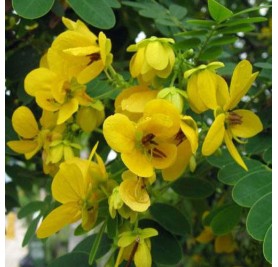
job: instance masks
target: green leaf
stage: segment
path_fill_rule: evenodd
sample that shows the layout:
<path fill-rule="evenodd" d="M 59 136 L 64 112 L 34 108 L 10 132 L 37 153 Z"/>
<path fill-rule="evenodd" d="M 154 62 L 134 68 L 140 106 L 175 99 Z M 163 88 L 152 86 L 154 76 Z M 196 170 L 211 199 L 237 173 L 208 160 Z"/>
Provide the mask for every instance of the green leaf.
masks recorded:
<path fill-rule="evenodd" d="M 44 202 L 42 201 L 35 201 L 31 202 L 26 205 L 19 210 L 18 215 L 17 215 L 19 219 L 20 219 L 27 216 L 32 213 L 34 213 L 34 212 L 42 209 L 44 205 Z"/>
<path fill-rule="evenodd" d="M 212 155 L 208 157 L 206 157 L 206 160 L 213 166 L 220 168 L 234 161 L 229 153 L 226 149 L 223 149 L 219 150 L 215 153 Z"/>
<path fill-rule="evenodd" d="M 78 1 L 80 0 L 68 0 L 69 4 L 76 13 L 77 15 L 81 17 L 81 19 L 93 26 L 102 29 L 108 29 L 112 28 L 115 24 L 116 20 L 115 21 L 115 16 L 111 7 L 107 4 L 106 0 L 100 0 L 96 1 L 86 0 Z"/>
<path fill-rule="evenodd" d="M 272 263 L 272 226 L 270 226 L 269 229 L 268 229 L 264 239 L 263 246 L 263 253 L 266 260 L 270 263 Z"/>
<path fill-rule="evenodd" d="M 67 254 L 66 254 L 56 259 L 47 266 L 50 267 L 73 267 L 80 266 L 85 267 L 96 266 L 96 264 L 92 265 L 89 265 L 88 260 L 88 254 L 81 252 L 72 252 Z"/>
<path fill-rule="evenodd" d="M 207 32 L 207 30 L 191 30 L 184 32 L 180 32 L 173 35 L 178 36 L 183 36 L 185 37 L 190 36 L 188 37 L 195 36 L 202 36 L 206 34 Z"/>
<path fill-rule="evenodd" d="M 223 183 L 229 185 L 235 185 L 238 181 L 244 177 L 256 172 L 265 172 L 267 169 L 267 167 L 259 161 L 251 159 L 246 158 L 242 158 L 246 164 L 248 168 L 248 172 L 246 171 L 240 166 L 235 162 L 231 162 L 219 170 L 218 175 L 218 180 Z"/>
<path fill-rule="evenodd" d="M 182 251 L 181 247 L 179 243 L 173 235 L 167 231 L 157 223 L 155 221 L 149 220 L 141 220 L 138 225 L 142 228 L 151 227 L 157 230 L 159 234 L 158 235 L 151 238 L 150 237 L 151 245 L 151 249 L 152 259 L 156 264 L 160 265 L 172 265 L 177 266 L 180 261 L 182 258 Z"/>
<path fill-rule="evenodd" d="M 115 8 L 120 8 L 121 6 L 121 4 L 117 1 L 119 0 L 105 0 L 105 1 L 110 7 Z"/>
<path fill-rule="evenodd" d="M 122 1 L 121 3 L 124 5 L 136 8 L 143 9 L 145 8 L 146 3 L 135 2 L 131 1 Z"/>
<path fill-rule="evenodd" d="M 263 155 L 263 159 L 267 164 L 271 164 L 272 162 L 272 147 L 270 147 L 264 151 Z"/>
<path fill-rule="evenodd" d="M 243 24 L 241 25 L 237 25 L 226 27 L 222 29 L 220 29 L 219 28 L 218 33 L 227 34 L 235 34 L 239 32 L 249 32 L 254 30 L 256 28 L 252 25 L 247 24 L 249 25 L 247 25 Z"/>
<path fill-rule="evenodd" d="M 154 218 L 160 225 L 171 233 L 184 236 L 185 234 L 189 234 L 191 231 L 191 227 L 189 222 L 187 218 L 176 208 L 170 205 L 161 203 L 154 203 L 150 208 L 150 212 L 151 214 Z"/>
<path fill-rule="evenodd" d="M 183 178 L 179 179 L 171 185 L 172 188 L 175 192 L 184 197 L 193 198 L 205 198 L 213 194 L 215 190 L 214 186 L 211 183 L 206 180 L 198 178 Z"/>
<path fill-rule="evenodd" d="M 176 26 L 176 24 L 168 18 L 167 17 L 165 18 L 161 18 L 155 19 L 155 22 L 162 25 L 168 26 L 172 27 L 170 26 Z"/>
<path fill-rule="evenodd" d="M 246 224 L 248 233 L 255 239 L 261 241 L 263 241 L 267 231 L 271 224 L 272 218 L 272 193 L 268 193 L 261 198 L 253 205 L 248 214 Z"/>
<path fill-rule="evenodd" d="M 199 20 L 193 19 L 195 20 L 187 20 L 186 23 L 189 24 L 196 25 L 202 27 L 211 28 L 211 26 L 215 25 L 215 22 L 211 20 Z"/>
<path fill-rule="evenodd" d="M 233 13 L 233 17 L 244 14 L 249 13 L 251 12 L 261 10 L 259 9 L 269 8 L 272 6 L 270 5 L 261 5 L 259 6 L 246 9 L 243 10 L 234 14 Z"/>
<path fill-rule="evenodd" d="M 272 147 L 272 139 L 270 135 L 266 134 L 261 134 L 249 139 L 247 144 L 245 146 L 246 151 L 251 154 L 259 154 L 263 152 L 267 149 L 271 147 Z"/>
<path fill-rule="evenodd" d="M 180 5 L 174 4 L 170 4 L 169 8 L 170 14 L 180 20 L 184 18 L 187 13 L 187 9 L 184 7 Z"/>
<path fill-rule="evenodd" d="M 54 0 L 12 0 L 12 3 L 13 7 L 19 16 L 29 19 L 33 19 L 41 17 L 48 13 L 52 7 L 54 3 Z"/>
<path fill-rule="evenodd" d="M 28 228 L 26 232 L 22 243 L 22 247 L 26 246 L 28 244 L 35 234 L 37 227 L 39 221 L 41 217 L 41 215 L 38 216 L 34 219 L 33 219 Z"/>
<path fill-rule="evenodd" d="M 272 64 L 267 62 L 258 62 L 253 65 L 253 66 L 264 69 L 267 69 L 272 70 Z"/>
<path fill-rule="evenodd" d="M 104 221 L 103 225 L 102 225 L 100 230 L 96 237 L 96 239 L 95 239 L 92 247 L 90 251 L 89 258 L 89 263 L 90 265 L 94 262 L 98 251 L 100 247 L 100 245 L 104 231 L 106 227 L 106 221 Z"/>
<path fill-rule="evenodd" d="M 92 247 L 92 245 L 95 241 L 97 237 L 97 234 L 94 234 L 89 236 L 84 239 L 78 244 L 76 246 L 73 250 L 73 252 L 79 252 L 86 253 L 88 258 L 89 256 L 89 254 Z M 103 234 L 99 248 L 97 252 L 96 257 L 97 259 L 102 257 L 103 255 L 107 253 L 111 246 L 113 241 L 112 240 L 108 238 L 106 234 Z"/>
<path fill-rule="evenodd" d="M 232 19 L 222 24 L 221 26 L 225 26 L 227 27 L 236 25 L 249 24 L 259 22 L 267 21 L 267 18 L 263 17 L 254 17 L 250 18 L 246 18 L 236 19 Z"/>
<path fill-rule="evenodd" d="M 216 46 L 230 44 L 235 42 L 238 38 L 239 37 L 231 36 L 223 36 L 221 37 L 217 36 L 217 37 L 209 42 L 209 45 L 212 46 Z"/>
<path fill-rule="evenodd" d="M 167 10 L 161 5 L 157 3 L 153 4 L 151 3 L 144 5 L 144 9 L 141 9 L 139 12 L 140 15 L 149 18 L 157 19 L 160 18 L 165 18 L 166 14 L 167 14 Z"/>
<path fill-rule="evenodd" d="M 224 208 L 214 215 L 212 219 L 211 220 L 210 225 L 215 235 L 223 235 L 230 232 L 239 222 L 240 220 L 242 208 L 240 206 L 233 204 L 229 204 Z"/>
<path fill-rule="evenodd" d="M 208 6 L 209 12 L 212 18 L 219 23 L 223 21 L 228 19 L 228 18 L 232 17 L 233 13 L 233 12 L 224 6 L 218 3 L 217 1 L 213 0 L 208 0 Z"/>
<path fill-rule="evenodd" d="M 200 60 L 205 60 L 203 61 L 210 60 L 214 60 L 222 54 L 223 50 L 223 48 L 221 47 L 217 47 L 213 46 L 215 47 L 210 47 L 203 51 L 199 57 Z"/>
<path fill-rule="evenodd" d="M 201 42 L 201 40 L 197 38 L 190 38 L 192 39 L 188 39 L 175 43 L 174 46 L 176 49 L 181 49 L 186 50 L 191 48 L 194 47 L 198 46 Z"/>
<path fill-rule="evenodd" d="M 107 223 L 107 233 L 109 237 L 110 238 L 112 239 L 118 235 L 118 214 L 114 219 L 109 215 L 108 214 Z"/>
<path fill-rule="evenodd" d="M 269 171 L 258 171 L 260 172 L 256 172 L 250 173 L 237 182 L 233 189 L 232 194 L 232 196 L 235 202 L 241 206 L 246 207 L 250 207 L 259 199 L 272 190 L 272 173 Z"/>

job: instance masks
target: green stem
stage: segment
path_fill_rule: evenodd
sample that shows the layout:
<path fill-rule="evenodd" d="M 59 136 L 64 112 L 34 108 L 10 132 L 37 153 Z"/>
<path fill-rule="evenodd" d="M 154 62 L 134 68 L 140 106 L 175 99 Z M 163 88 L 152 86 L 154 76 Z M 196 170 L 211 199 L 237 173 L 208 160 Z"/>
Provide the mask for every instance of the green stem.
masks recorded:
<path fill-rule="evenodd" d="M 199 59 L 200 56 L 206 47 L 208 43 L 214 34 L 215 30 L 216 29 L 211 29 L 211 30 L 208 34 L 205 40 L 202 44 L 198 53 L 194 59 L 195 65 Z"/>

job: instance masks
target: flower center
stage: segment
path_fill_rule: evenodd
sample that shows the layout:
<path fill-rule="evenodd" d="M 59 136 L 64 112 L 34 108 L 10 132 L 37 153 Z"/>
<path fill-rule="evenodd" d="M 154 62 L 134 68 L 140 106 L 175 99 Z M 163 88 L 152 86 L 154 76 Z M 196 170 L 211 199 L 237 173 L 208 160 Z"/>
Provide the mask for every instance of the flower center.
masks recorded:
<path fill-rule="evenodd" d="M 229 125 L 238 125 L 242 124 L 242 116 L 234 112 L 229 112 L 228 119 L 227 117 Z"/>
<path fill-rule="evenodd" d="M 167 156 L 164 152 L 157 148 L 158 144 L 154 139 L 155 137 L 155 135 L 151 133 L 148 134 L 142 137 L 141 142 L 144 147 L 148 153 L 151 157 L 160 158 L 166 158 Z"/>

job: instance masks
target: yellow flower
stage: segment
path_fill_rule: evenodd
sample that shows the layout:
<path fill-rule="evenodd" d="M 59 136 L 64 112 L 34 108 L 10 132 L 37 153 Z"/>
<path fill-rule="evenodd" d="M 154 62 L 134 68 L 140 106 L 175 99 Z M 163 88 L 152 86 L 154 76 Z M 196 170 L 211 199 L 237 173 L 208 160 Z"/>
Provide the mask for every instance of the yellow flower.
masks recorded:
<path fill-rule="evenodd" d="M 17 153 L 24 154 L 26 159 L 32 158 L 43 146 L 44 138 L 48 131 L 46 130 L 40 130 L 36 120 L 32 112 L 29 108 L 25 106 L 21 106 L 15 110 L 12 116 L 12 124 L 15 131 L 20 136 L 20 140 L 7 142 L 8 147 Z"/>
<path fill-rule="evenodd" d="M 137 121 L 141 118 L 142 114 L 143 114 L 145 105 L 151 100 L 155 99 L 159 91 L 157 90 L 152 90 L 146 86 L 142 85 L 138 85 L 126 89 L 124 90 L 116 97 L 115 102 L 115 111 L 116 113 L 120 113 L 126 115 L 130 120 Z"/>
<path fill-rule="evenodd" d="M 187 167 L 189 165 L 190 161 L 196 152 L 198 147 L 198 128 L 196 123 L 191 116 L 181 116 L 180 130 L 175 136 L 173 141 L 174 141 L 177 147 L 177 156 L 175 162 L 169 167 L 162 170 L 162 175 L 163 179 L 167 181 L 171 181 L 175 180 L 180 177 Z"/>
<path fill-rule="evenodd" d="M 234 139 L 240 142 L 239 138 L 249 138 L 262 131 L 263 126 L 258 116 L 251 111 L 242 109 L 233 110 L 241 99 L 247 92 L 258 74 L 258 72 L 252 74 L 252 66 L 248 60 L 242 60 L 236 67 L 233 73 L 229 91 L 227 85 L 224 79 L 220 79 L 218 88 L 220 93 L 217 96 L 216 103 L 211 102 L 212 107 L 215 111 L 215 120 L 212 124 L 205 138 L 202 148 L 202 154 L 208 156 L 214 153 L 224 140 L 228 150 L 236 162 L 246 170 L 248 169 L 232 141 Z"/>
<path fill-rule="evenodd" d="M 28 94 L 35 97 L 37 103 L 42 109 L 53 112 L 57 112 L 58 114 L 57 124 L 61 124 L 70 118 L 78 109 L 79 105 L 89 105 L 93 103 L 93 99 L 88 95 L 86 93 L 86 86 L 78 83 L 75 78 L 68 80 L 62 75 L 51 70 L 46 68 L 41 67 L 34 70 L 29 73 L 26 77 L 24 82 L 25 90 Z"/>
<path fill-rule="evenodd" d="M 137 77 L 142 83 L 146 83 L 150 84 L 155 77 L 166 78 L 171 74 L 175 61 L 175 55 L 171 46 L 174 42 L 174 40 L 170 38 L 164 38 L 150 37 L 152 38 L 145 39 L 136 44 L 130 45 L 127 49 L 127 51 L 132 52 L 136 52 L 133 56 L 130 62 L 130 72 L 133 77 Z"/>
<path fill-rule="evenodd" d="M 113 191 L 109 198 L 108 197 L 109 211 L 111 217 L 114 218 L 116 217 L 116 213 L 118 210 L 118 212 L 122 218 L 126 219 L 130 219 L 130 222 L 133 223 L 136 221 L 137 217 L 137 212 L 134 211 L 127 206 L 123 201 L 120 195 L 119 188 L 119 186 L 116 186 L 113 190 Z"/>
<path fill-rule="evenodd" d="M 85 84 L 96 77 L 107 67 L 112 63 L 113 55 L 110 53 L 111 49 L 111 40 L 107 38 L 103 32 L 99 33 L 98 37 L 90 31 L 84 23 L 79 20 L 75 22 L 63 17 L 62 19 L 68 30 L 62 33 L 53 41 L 52 45 L 48 51 L 47 57 L 49 66 L 55 72 L 59 72 L 62 68 L 64 73 L 68 74 L 67 80 L 72 77 L 76 77 L 78 83 Z"/>
<path fill-rule="evenodd" d="M 148 177 L 152 176 L 154 172 L 154 168 L 159 169 L 163 169 L 168 167 L 176 160 L 177 147 L 168 140 L 177 133 L 179 129 L 180 121 L 179 112 L 172 104 L 165 100 L 159 99 L 153 99 L 145 105 L 143 116 L 137 123 L 130 121 L 128 117 L 122 114 L 117 114 L 110 116 L 104 121 L 103 128 L 103 134 L 109 146 L 114 150 L 121 153 L 121 157 L 124 163 L 132 172 L 141 177 Z"/>
<path fill-rule="evenodd" d="M 128 231 L 124 232 L 119 235 L 118 245 L 120 248 L 118 256 L 115 265 L 115 267 L 119 266 L 123 260 L 130 262 L 133 260 L 136 267 L 151 267 L 152 263 L 151 252 L 150 254 L 151 246 L 150 237 L 158 235 L 158 231 L 152 228 L 148 228 L 142 229 L 138 228 L 134 231 Z"/>
<path fill-rule="evenodd" d="M 105 117 L 104 107 L 101 102 L 98 102 L 100 107 L 96 108 L 95 106 L 84 106 L 80 108 L 79 109 L 76 116 L 76 121 L 77 123 L 84 132 L 91 132 L 95 130 L 96 128 L 100 126 L 103 121 Z"/>
<path fill-rule="evenodd" d="M 196 241 L 198 241 L 200 243 L 205 244 L 211 242 L 213 239 L 214 241 L 214 249 L 216 253 L 230 253 L 234 252 L 237 247 L 235 242 L 231 233 L 225 234 L 226 235 L 215 236 L 213 232 L 212 231 L 211 227 L 207 226 L 206 225 L 204 229 L 200 234 L 200 235 L 196 237 Z"/>
<path fill-rule="evenodd" d="M 83 160 L 79 158 L 73 158 L 62 163 L 59 170 L 53 179 L 51 188 L 54 199 L 62 204 L 49 213 L 38 228 L 37 233 L 38 238 L 45 238 L 55 233 L 68 224 L 70 224 L 82 219 L 82 226 L 84 230 L 90 230 L 94 225 L 97 218 L 98 210 L 98 202 L 104 197 L 102 192 L 98 188 L 99 183 L 107 181 L 107 176 L 103 162 L 100 157 L 96 154 L 97 162 L 90 162 L 97 148 L 97 143 L 92 150 L 89 160 Z"/>
<path fill-rule="evenodd" d="M 143 212 L 147 210 L 151 203 L 150 202 L 150 198 L 146 189 L 146 183 L 147 185 L 149 179 L 147 178 L 139 177 L 130 171 L 128 170 L 122 174 L 123 182 L 120 184 L 119 189 L 120 196 L 123 201 L 128 207 L 134 211 L 141 212 Z M 154 175 L 154 177 L 150 177 L 150 180 L 154 181 L 155 177 Z"/>
<path fill-rule="evenodd" d="M 215 69 L 219 68 L 224 66 L 224 64 L 220 62 L 213 62 L 207 65 L 201 65 L 196 68 L 189 70 L 184 73 L 184 77 L 188 78 L 187 87 L 187 91 L 188 99 L 190 107 L 193 111 L 197 113 L 201 113 L 209 109 L 213 109 L 215 107 L 217 99 L 219 79 L 221 79 L 221 77 L 215 73 Z"/>

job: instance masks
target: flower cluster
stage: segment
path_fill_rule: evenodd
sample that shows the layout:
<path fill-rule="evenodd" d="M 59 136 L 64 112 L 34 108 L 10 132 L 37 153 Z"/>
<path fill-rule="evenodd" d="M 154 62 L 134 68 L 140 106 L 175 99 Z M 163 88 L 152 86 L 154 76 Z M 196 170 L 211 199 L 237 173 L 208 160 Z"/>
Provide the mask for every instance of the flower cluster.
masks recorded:
<path fill-rule="evenodd" d="M 61 204 L 46 216 L 37 230 L 37 237 L 42 238 L 50 236 L 66 226 L 80 220 L 83 231 L 90 231 L 97 222 L 100 201 L 107 200 L 109 208 L 109 216 L 114 218 L 118 215 L 127 223 L 119 231 L 116 242 L 120 248 L 116 263 L 117 267 L 123 260 L 134 261 L 136 267 L 147 267 L 152 265 L 150 238 L 159 234 L 155 229 L 149 228 L 142 229 L 138 227 L 139 218 L 152 204 L 152 187 L 161 176 L 163 184 L 176 180 L 188 169 L 193 172 L 200 157 L 212 155 L 224 142 L 233 159 L 247 171 L 247 168 L 233 141 L 243 142 L 263 130 L 262 123 L 256 114 L 252 111 L 236 108 L 242 97 L 247 93 L 259 73 L 252 73 L 252 67 L 249 61 L 243 60 L 236 65 L 229 87 L 223 77 L 216 73 L 216 69 L 225 66 L 220 62 L 213 62 L 208 64 L 182 69 L 182 88 L 175 87 L 175 81 L 183 65 L 176 55 L 173 39 L 152 37 L 128 47 L 127 52 L 135 52 L 131 59 L 129 67 L 132 80 L 126 87 L 118 85 L 119 91 L 114 103 L 115 114 L 105 117 L 105 103 L 91 97 L 87 91 L 87 84 L 103 71 L 110 80 L 109 70 L 115 74 L 112 64 L 111 42 L 102 31 L 96 37 L 82 21 L 75 22 L 63 17 L 63 22 L 67 30 L 56 37 L 51 46 L 41 60 L 39 68 L 31 71 L 26 77 L 24 85 L 27 93 L 34 98 L 42 113 L 38 124 L 34 114 L 28 107 L 22 106 L 16 109 L 12 117 L 13 127 L 20 139 L 7 142 L 9 147 L 29 159 L 42 150 L 43 171 L 53 177 L 51 189 L 53 198 Z M 126 168 L 121 174 L 122 181 L 113 180 L 113 173 L 107 173 L 104 161 L 96 152 L 97 143 L 94 147 L 88 159 L 80 158 L 80 152 L 82 148 L 80 137 L 83 132 L 91 133 L 103 123 L 103 135 L 110 148 L 120 154 L 121 159 Z M 204 122 L 195 121 L 193 116 L 188 115 L 189 107 L 194 114 L 212 111 L 215 118 L 208 131 L 199 127 Z M 199 134 L 205 137 L 199 152 Z"/>

